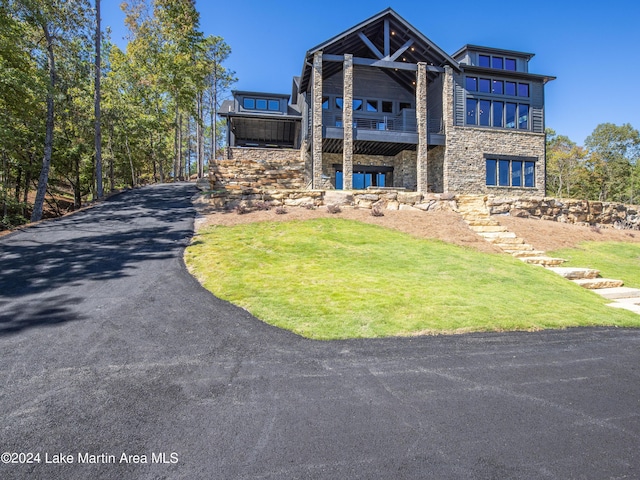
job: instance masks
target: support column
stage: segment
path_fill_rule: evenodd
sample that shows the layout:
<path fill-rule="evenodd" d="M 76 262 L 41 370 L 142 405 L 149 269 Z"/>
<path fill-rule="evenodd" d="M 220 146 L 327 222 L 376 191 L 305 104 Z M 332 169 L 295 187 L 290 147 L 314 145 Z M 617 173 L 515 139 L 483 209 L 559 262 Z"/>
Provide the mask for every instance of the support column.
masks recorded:
<path fill-rule="evenodd" d="M 443 170 L 443 192 L 449 192 L 449 174 L 450 168 L 449 139 L 454 126 L 454 90 L 453 71 L 451 67 L 447 65 L 444 68 L 442 87 L 443 117 L 443 121 L 445 138 L 445 148 Z"/>
<path fill-rule="evenodd" d="M 428 193 L 428 170 L 427 166 L 428 154 L 428 132 L 427 109 L 427 65 L 423 62 L 418 63 L 416 89 L 416 116 L 418 131 L 417 164 L 417 192 Z"/>
<path fill-rule="evenodd" d="M 344 58 L 343 79 L 343 129 L 344 133 L 343 140 L 343 189 L 348 190 L 353 189 L 353 122 L 353 54 L 345 54 Z"/>
<path fill-rule="evenodd" d="M 323 189 L 322 174 L 323 165 L 322 156 L 322 126 L 323 122 L 322 113 L 323 84 L 322 71 L 323 67 L 322 56 L 322 51 L 314 53 L 312 77 L 312 137 L 312 189 Z"/>

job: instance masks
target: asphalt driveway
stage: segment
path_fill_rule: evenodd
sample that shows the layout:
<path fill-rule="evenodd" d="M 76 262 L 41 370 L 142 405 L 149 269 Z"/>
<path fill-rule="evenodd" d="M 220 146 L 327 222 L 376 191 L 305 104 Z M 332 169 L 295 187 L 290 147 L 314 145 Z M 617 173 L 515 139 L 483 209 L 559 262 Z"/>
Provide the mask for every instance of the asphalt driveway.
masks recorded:
<path fill-rule="evenodd" d="M 110 479 L 379 479 L 570 479 L 640 478 L 640 330 L 581 329 L 558 332 L 490 334 L 332 342 L 309 341 L 265 325 L 244 311 L 209 295 L 186 271 L 181 256 L 193 232 L 192 184 L 151 186 L 122 194 L 95 207 L 60 220 L 45 222 L 0 240 L 0 478 L 71 479 L 101 478 Z"/>

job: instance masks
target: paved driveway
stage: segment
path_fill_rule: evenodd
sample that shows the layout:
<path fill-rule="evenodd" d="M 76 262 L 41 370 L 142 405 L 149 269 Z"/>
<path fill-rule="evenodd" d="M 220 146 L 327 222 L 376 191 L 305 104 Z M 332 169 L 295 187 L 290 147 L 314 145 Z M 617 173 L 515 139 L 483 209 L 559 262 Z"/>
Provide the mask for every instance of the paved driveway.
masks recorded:
<path fill-rule="evenodd" d="M 121 194 L 102 204 L 59 221 L 46 222 L 0 240 L 0 451 L 40 455 L 2 456 L 2 460 L 35 461 L 29 464 L 0 464 L 0 478 L 217 479 L 252 478 L 391 479 L 414 478 L 455 479 L 497 479 L 640 478 L 640 330 L 582 329 L 560 332 L 463 335 L 448 337 L 327 342 L 308 341 L 261 323 L 247 313 L 209 295 L 185 270 L 181 255 L 192 233 L 194 212 L 188 199 L 196 190 L 186 184 L 149 187 Z"/>

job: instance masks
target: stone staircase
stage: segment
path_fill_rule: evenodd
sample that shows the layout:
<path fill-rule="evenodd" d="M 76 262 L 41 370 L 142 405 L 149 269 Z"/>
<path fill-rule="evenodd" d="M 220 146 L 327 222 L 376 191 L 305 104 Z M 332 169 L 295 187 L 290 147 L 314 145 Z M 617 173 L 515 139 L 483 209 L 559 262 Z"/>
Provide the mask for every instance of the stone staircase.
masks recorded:
<path fill-rule="evenodd" d="M 623 287 L 623 280 L 601 278 L 598 270 L 584 268 L 560 267 L 567 260 L 547 256 L 544 251 L 537 250 L 514 233 L 509 231 L 491 216 L 486 204 L 486 197 L 475 195 L 456 196 L 457 210 L 471 230 L 506 253 L 510 254 L 528 264 L 542 266 L 575 283 L 613 301 L 609 306 L 619 308 L 623 308 L 640 314 L 640 289 Z"/>

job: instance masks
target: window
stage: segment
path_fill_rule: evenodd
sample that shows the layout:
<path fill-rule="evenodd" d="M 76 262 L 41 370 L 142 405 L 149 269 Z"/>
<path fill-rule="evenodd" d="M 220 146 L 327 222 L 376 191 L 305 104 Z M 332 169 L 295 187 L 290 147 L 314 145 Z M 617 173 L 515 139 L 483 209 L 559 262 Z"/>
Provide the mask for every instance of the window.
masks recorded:
<path fill-rule="evenodd" d="M 523 97 L 529 97 L 529 84 L 525 83 L 518 83 L 518 96 Z"/>
<path fill-rule="evenodd" d="M 489 68 L 490 66 L 490 56 L 486 55 L 479 55 L 478 65 L 481 67 L 484 67 Z"/>
<path fill-rule="evenodd" d="M 516 187 L 522 187 L 531 188 L 535 187 L 535 162 L 527 160 L 499 158 L 486 158 L 486 186 Z"/>
<path fill-rule="evenodd" d="M 508 70 L 512 71 L 516 71 L 516 66 L 517 64 L 516 59 L 506 58 L 505 61 L 505 69 Z"/>
<path fill-rule="evenodd" d="M 329 97 L 323 97 L 322 102 L 322 109 L 325 110 L 329 110 Z"/>
<path fill-rule="evenodd" d="M 479 81 L 479 92 L 484 93 L 491 93 L 491 81 L 490 79 L 480 78 Z"/>
<path fill-rule="evenodd" d="M 477 86 L 477 78 L 475 77 L 466 77 L 466 90 L 469 91 L 477 91 L 478 87 Z"/>
<path fill-rule="evenodd" d="M 255 109 L 255 99 L 251 98 L 244 98 L 243 101 L 243 107 L 246 109 Z"/>
<path fill-rule="evenodd" d="M 376 100 L 367 100 L 366 103 L 366 111 L 369 112 L 378 112 L 378 101 Z"/>
<path fill-rule="evenodd" d="M 382 112 L 385 113 L 393 113 L 393 102 L 389 101 L 382 101 Z"/>
<path fill-rule="evenodd" d="M 257 99 L 256 102 L 256 109 L 261 110 L 267 110 L 267 100 L 265 99 Z"/>
<path fill-rule="evenodd" d="M 412 104 L 411 103 L 401 102 L 400 101 L 399 108 L 401 112 L 404 109 L 410 109 L 412 108 Z"/>
<path fill-rule="evenodd" d="M 473 99 L 467 99 L 466 104 L 466 125 L 476 125 L 476 116 L 477 104 L 477 100 Z"/>
<path fill-rule="evenodd" d="M 504 67 L 504 61 L 503 57 L 492 57 L 492 68 L 497 69 L 503 69 Z"/>
<path fill-rule="evenodd" d="M 484 54 L 478 54 L 478 61 L 477 65 L 481 67 L 512 71 L 517 71 L 517 59 L 500 56 L 492 56 Z"/>
<path fill-rule="evenodd" d="M 243 108 L 250 110 L 279 111 L 280 111 L 280 100 L 259 98 L 245 97 L 243 100 Z M 328 97 L 323 97 L 323 109 L 328 109 Z M 324 106 L 326 101 L 326 107 Z"/>
<path fill-rule="evenodd" d="M 528 130 L 529 118 L 529 106 L 525 104 L 518 104 L 518 128 L 524 130 Z"/>
<path fill-rule="evenodd" d="M 505 124 L 506 128 L 516 128 L 515 122 L 516 118 L 516 114 L 517 104 L 513 103 L 506 103 L 506 113 Z"/>
<path fill-rule="evenodd" d="M 487 100 L 479 100 L 479 126 L 491 126 L 491 101 Z"/>
<path fill-rule="evenodd" d="M 493 93 L 502 95 L 504 92 L 504 82 L 499 80 L 493 80 L 492 94 Z"/>
<path fill-rule="evenodd" d="M 506 82 L 505 83 L 505 94 L 511 96 L 516 96 L 516 84 L 517 83 L 508 81 Z"/>
<path fill-rule="evenodd" d="M 503 102 L 493 102 L 493 127 L 503 127 L 504 104 Z"/>
<path fill-rule="evenodd" d="M 335 107 L 340 110 L 342 110 L 343 106 L 343 98 L 341 97 L 337 97 L 335 100 Z"/>
<path fill-rule="evenodd" d="M 268 109 L 271 111 L 279 111 L 280 109 L 280 102 L 277 100 L 269 100 L 268 105 Z"/>
<path fill-rule="evenodd" d="M 361 111 L 363 107 L 364 102 L 360 99 L 354 99 L 353 102 L 353 110 L 356 111 Z"/>

